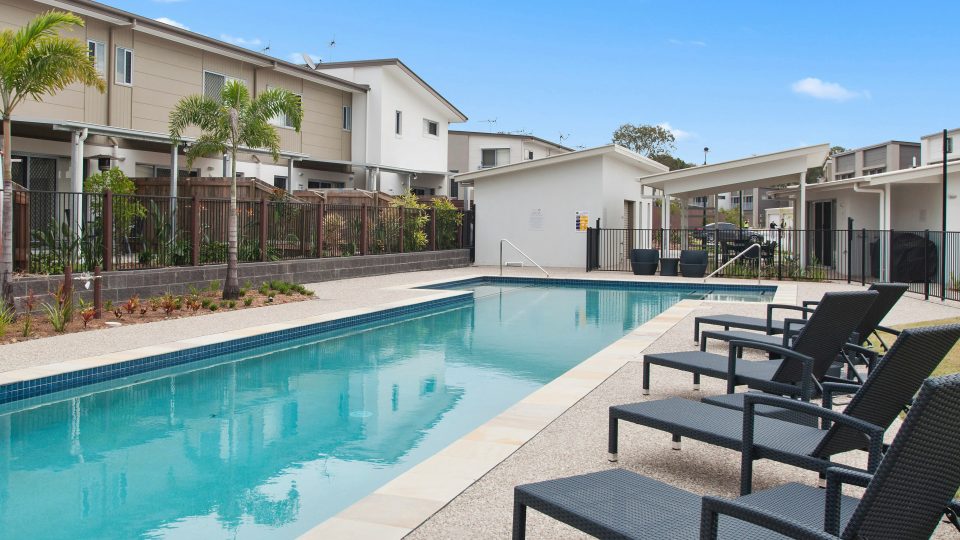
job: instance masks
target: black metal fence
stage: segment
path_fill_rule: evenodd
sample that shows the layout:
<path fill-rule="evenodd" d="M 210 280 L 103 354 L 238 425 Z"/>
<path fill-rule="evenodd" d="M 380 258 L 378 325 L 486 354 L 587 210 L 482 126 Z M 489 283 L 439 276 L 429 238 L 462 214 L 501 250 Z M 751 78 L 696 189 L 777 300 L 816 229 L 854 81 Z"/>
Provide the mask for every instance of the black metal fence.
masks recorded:
<path fill-rule="evenodd" d="M 960 232 L 850 229 L 830 230 L 809 230 L 775 229 L 761 230 L 649 229 L 622 229 L 590 228 L 587 237 L 587 270 L 632 271 L 630 256 L 633 249 L 656 249 L 662 257 L 678 257 L 682 250 L 699 250 L 708 252 L 708 273 L 723 268 L 717 276 L 758 278 L 782 280 L 837 281 L 865 284 L 880 281 L 909 282 L 912 291 L 930 297 L 960 300 Z M 746 250 L 742 257 L 724 266 Z"/>
<path fill-rule="evenodd" d="M 88 193 L 17 191 L 14 197 L 14 257 L 16 271 L 37 274 L 59 274 L 69 264 L 75 271 L 90 271 L 97 265 L 106 270 L 127 270 L 226 263 L 228 253 L 230 200 Z M 473 248 L 473 213 L 442 207 L 409 208 L 386 206 L 357 206 L 285 201 L 237 201 L 237 252 L 239 262 L 269 261 Z"/>

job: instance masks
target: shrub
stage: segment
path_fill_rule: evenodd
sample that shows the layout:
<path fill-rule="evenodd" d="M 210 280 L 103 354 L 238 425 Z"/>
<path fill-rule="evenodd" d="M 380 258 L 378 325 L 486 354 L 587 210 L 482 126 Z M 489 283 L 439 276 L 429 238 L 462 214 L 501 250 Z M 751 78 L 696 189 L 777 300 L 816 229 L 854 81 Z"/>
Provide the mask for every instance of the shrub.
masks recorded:
<path fill-rule="evenodd" d="M 15 316 L 15 310 L 11 307 L 0 305 L 0 338 L 4 337 L 9 327 L 13 323 Z"/>
<path fill-rule="evenodd" d="M 227 304 L 230 309 L 234 309 L 236 306 L 236 301 L 234 300 L 229 300 Z"/>
<path fill-rule="evenodd" d="M 252 305 L 253 299 L 254 298 L 248 296 L 243 299 L 244 306 L 248 307 Z M 1 335 L 0 335 L 1 338 L 3 336 Z"/>
<path fill-rule="evenodd" d="M 33 316 L 33 312 L 36 307 L 37 300 L 33 291 L 28 289 L 28 294 L 23 303 L 26 312 L 24 315 L 24 324 L 22 330 L 23 337 L 29 337 L 32 331 Z"/>
<path fill-rule="evenodd" d="M 433 207 L 435 212 L 436 245 L 437 249 L 449 249 L 457 247 L 459 244 L 458 238 L 459 228 L 462 222 L 462 214 L 450 200 L 446 198 L 441 197 L 433 199 Z"/>
<path fill-rule="evenodd" d="M 403 209 L 404 215 L 404 223 L 403 230 L 405 251 L 421 251 L 427 246 L 428 240 L 425 230 L 429 221 L 429 217 L 426 212 L 427 206 L 419 202 L 416 195 L 408 191 L 406 194 L 396 197 L 391 204 L 391 206 Z"/>
<path fill-rule="evenodd" d="M 201 302 L 201 306 L 205 309 L 209 308 L 212 303 L 212 300 L 208 298 L 203 298 Z"/>
<path fill-rule="evenodd" d="M 87 307 L 82 309 L 80 313 L 85 328 L 87 327 L 89 322 L 96 316 L 96 310 L 92 307 Z"/>
<path fill-rule="evenodd" d="M 216 311 L 219 309 L 219 305 L 215 303 L 211 303 L 208 308 L 211 312 Z"/>

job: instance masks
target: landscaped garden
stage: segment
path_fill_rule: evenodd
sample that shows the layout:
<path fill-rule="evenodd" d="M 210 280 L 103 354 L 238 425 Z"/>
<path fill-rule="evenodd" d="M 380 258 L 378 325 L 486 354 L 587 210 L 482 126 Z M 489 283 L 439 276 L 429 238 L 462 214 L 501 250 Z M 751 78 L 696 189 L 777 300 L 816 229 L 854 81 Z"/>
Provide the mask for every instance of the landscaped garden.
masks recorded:
<path fill-rule="evenodd" d="M 31 294 L 24 302 L 25 312 L 14 315 L 12 308 L 0 308 L 0 345 L 62 334 L 95 330 L 124 325 L 140 324 L 202 315 L 224 311 L 232 311 L 313 299 L 313 292 L 302 285 L 276 280 L 262 283 L 256 288 L 249 280 L 240 288 L 240 299 L 223 300 L 220 281 L 213 281 L 204 289 L 191 288 L 187 294 L 178 295 L 168 294 L 156 297 L 142 297 L 134 295 L 122 302 L 104 302 L 99 319 L 94 304 L 85 301 L 60 287 L 57 292 L 45 297 Z"/>

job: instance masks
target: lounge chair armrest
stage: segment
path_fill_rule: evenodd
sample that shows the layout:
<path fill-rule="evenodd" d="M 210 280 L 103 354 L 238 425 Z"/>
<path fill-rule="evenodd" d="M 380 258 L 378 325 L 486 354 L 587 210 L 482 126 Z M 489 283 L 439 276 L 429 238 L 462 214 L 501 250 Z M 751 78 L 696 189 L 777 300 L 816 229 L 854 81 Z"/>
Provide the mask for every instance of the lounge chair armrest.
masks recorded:
<path fill-rule="evenodd" d="M 945 514 L 950 522 L 954 525 L 957 530 L 960 531 L 960 500 L 954 498 L 948 505 L 945 511 Z"/>
<path fill-rule="evenodd" d="M 877 325 L 874 332 L 882 332 L 891 334 L 895 336 L 899 336 L 902 331 L 879 325 Z"/>
<path fill-rule="evenodd" d="M 868 367 L 868 372 L 874 368 L 879 355 L 875 350 L 851 343 L 846 343 L 843 347 L 843 351 L 853 352 L 862 356 L 866 362 Z"/>
<path fill-rule="evenodd" d="M 813 358 L 788 348 L 772 344 L 745 340 L 732 340 L 729 342 L 728 357 L 728 393 L 733 393 L 732 385 L 735 387 L 737 351 L 741 349 L 750 349 L 759 350 L 780 355 L 787 361 L 796 361 L 801 362 L 804 375 L 800 390 L 801 396 L 805 401 L 809 401 L 812 391 L 812 374 Z"/>
<path fill-rule="evenodd" d="M 835 382 L 821 382 L 822 396 L 822 406 L 828 409 L 832 409 L 834 395 L 839 394 L 852 394 L 858 392 L 862 386 L 854 384 Z"/>
<path fill-rule="evenodd" d="M 778 309 L 800 311 L 804 319 L 816 309 L 804 306 L 798 306 L 790 304 L 771 304 L 773 303 L 767 305 L 767 320 L 768 334 L 772 330 L 773 312 Z"/>
<path fill-rule="evenodd" d="M 822 302 L 819 300 L 807 300 L 802 302 L 802 306 L 805 307 L 810 307 L 819 305 Z"/>
<path fill-rule="evenodd" d="M 790 340 L 800 332 L 807 321 L 807 319 L 802 319 L 788 318 L 784 320 L 783 343 L 785 347 L 789 347 Z M 794 327 L 800 327 L 795 330 Z"/>
<path fill-rule="evenodd" d="M 720 513 L 761 527 L 783 535 L 800 540 L 833 540 L 837 537 L 809 527 L 803 524 L 746 504 L 740 501 L 709 496 L 705 496 L 702 500 L 700 540 L 717 540 Z"/>
<path fill-rule="evenodd" d="M 748 393 L 744 395 L 743 435 L 744 451 L 753 446 L 753 430 L 755 414 L 755 405 L 763 404 L 809 414 L 863 433 L 868 439 L 868 472 L 874 471 L 879 464 L 882 455 L 884 428 L 854 417 L 810 403 L 777 396 L 758 393 Z"/>
<path fill-rule="evenodd" d="M 837 467 L 831 467 L 826 470 L 826 490 L 825 497 L 824 530 L 832 535 L 839 535 L 840 521 L 840 511 L 842 496 L 842 484 L 849 484 L 861 487 L 866 487 L 872 479 L 873 475 L 860 471 Z"/>

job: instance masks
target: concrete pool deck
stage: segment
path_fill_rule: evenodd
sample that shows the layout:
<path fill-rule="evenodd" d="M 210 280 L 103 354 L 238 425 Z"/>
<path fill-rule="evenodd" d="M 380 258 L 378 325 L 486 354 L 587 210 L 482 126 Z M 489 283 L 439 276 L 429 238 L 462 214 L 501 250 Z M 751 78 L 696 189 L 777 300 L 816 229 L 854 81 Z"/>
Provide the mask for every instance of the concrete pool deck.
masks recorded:
<path fill-rule="evenodd" d="M 683 350 L 692 348 L 692 321 L 694 314 L 712 311 L 764 316 L 764 304 L 724 303 L 684 300 L 450 446 L 307 534 L 316 537 L 386 538 L 509 537 L 513 485 L 612 467 L 606 460 L 606 411 L 613 404 L 678 395 L 699 396 L 690 391 L 690 375 L 655 367 L 652 396 L 640 396 L 638 361 L 645 351 Z M 409 289 L 414 285 L 497 273 L 497 269 L 476 267 L 342 280 L 309 285 L 318 300 L 60 336 L 0 347 L 0 381 L 30 372 L 42 376 L 100 357 L 100 361 L 116 361 L 216 341 L 438 297 L 443 291 Z M 733 496 L 737 488 L 738 454 L 691 442 L 682 453 L 669 451 L 669 435 L 633 426 L 621 428 L 621 466 L 697 492 Z M 910 296 L 904 298 L 884 323 L 893 324 L 960 316 L 960 308 L 954 303 L 927 302 Z M 825 291 L 856 289 L 860 286 L 763 282 L 779 287 L 776 301 L 790 303 L 820 297 Z M 816 475 L 763 461 L 758 465 L 755 486 L 762 487 L 788 481 L 814 482 Z M 532 538 L 567 537 L 578 533 L 531 512 L 527 530 Z M 637 280 L 629 274 L 552 270 L 553 277 L 617 280 Z M 704 378 L 702 395 L 723 392 L 723 382 Z M 509 268 L 505 275 L 540 277 L 539 270 Z M 658 281 L 703 283 L 699 280 L 666 278 Z M 718 280 L 714 283 L 756 284 L 746 280 Z"/>

